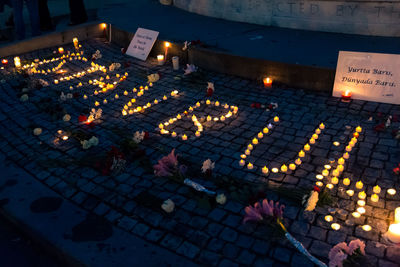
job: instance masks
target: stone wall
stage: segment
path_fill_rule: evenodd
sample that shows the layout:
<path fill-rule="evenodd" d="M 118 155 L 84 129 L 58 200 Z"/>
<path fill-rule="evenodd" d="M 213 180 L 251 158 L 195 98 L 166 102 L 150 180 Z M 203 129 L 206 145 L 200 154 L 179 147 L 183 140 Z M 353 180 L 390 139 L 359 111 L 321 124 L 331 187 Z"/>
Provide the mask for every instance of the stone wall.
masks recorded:
<path fill-rule="evenodd" d="M 309 0 L 174 0 L 174 5 L 185 10 L 203 15 L 230 20 L 273 26 L 308 30 L 382 36 L 400 36 L 400 1 L 381 1 L 377 0 L 373 1 L 363 0 L 359 1 Z"/>

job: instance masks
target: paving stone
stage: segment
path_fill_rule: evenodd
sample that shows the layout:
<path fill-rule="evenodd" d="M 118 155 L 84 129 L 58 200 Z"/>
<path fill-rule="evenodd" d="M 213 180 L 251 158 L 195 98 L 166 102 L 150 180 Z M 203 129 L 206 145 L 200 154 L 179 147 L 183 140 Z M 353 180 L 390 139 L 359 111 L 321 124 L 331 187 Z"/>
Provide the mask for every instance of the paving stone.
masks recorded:
<path fill-rule="evenodd" d="M 177 251 L 178 253 L 183 255 L 191 259 L 195 258 L 196 255 L 200 252 L 200 248 L 186 241 L 177 249 Z"/>

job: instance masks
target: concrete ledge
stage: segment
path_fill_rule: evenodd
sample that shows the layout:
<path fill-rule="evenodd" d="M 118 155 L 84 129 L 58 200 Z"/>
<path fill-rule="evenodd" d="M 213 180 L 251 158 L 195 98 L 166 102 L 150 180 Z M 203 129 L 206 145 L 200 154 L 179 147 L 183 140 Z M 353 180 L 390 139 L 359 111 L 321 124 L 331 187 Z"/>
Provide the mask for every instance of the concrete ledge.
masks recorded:
<path fill-rule="evenodd" d="M 255 80 L 260 80 L 260 84 L 263 77 L 267 76 L 273 79 L 275 85 L 319 91 L 332 92 L 335 74 L 335 69 L 291 64 L 287 63 L 238 56 L 226 53 L 218 50 L 194 47 L 191 48 L 185 52 L 182 51 L 182 44 L 173 44 L 168 53 L 169 57 L 176 55 L 185 61 L 205 69 Z M 134 34 L 113 26 L 112 33 L 112 42 L 122 47 L 127 47 Z M 164 40 L 157 40 L 149 56 L 154 56 L 164 53 Z"/>
<path fill-rule="evenodd" d="M 51 33 L 31 38 L 5 45 L 0 48 L 0 57 L 2 57 L 30 52 L 31 51 L 45 48 L 55 46 L 62 45 L 66 43 L 71 43 L 73 38 L 76 37 L 80 40 L 85 40 L 89 38 L 94 38 L 103 36 L 103 30 L 101 27 L 99 22 L 93 22 L 85 24 L 74 27 L 70 27 L 66 30 Z"/>

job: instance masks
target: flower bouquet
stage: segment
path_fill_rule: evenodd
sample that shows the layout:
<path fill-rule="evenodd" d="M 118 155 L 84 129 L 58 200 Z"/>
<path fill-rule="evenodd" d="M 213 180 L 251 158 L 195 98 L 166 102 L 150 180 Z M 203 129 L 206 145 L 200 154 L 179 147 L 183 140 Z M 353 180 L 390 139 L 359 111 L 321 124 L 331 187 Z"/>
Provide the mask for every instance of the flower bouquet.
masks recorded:
<path fill-rule="evenodd" d="M 355 267 L 360 266 L 366 267 L 371 266 L 368 261 L 365 255 L 365 246 L 364 242 L 363 242 L 358 239 L 350 241 L 348 245 L 345 242 L 339 243 L 332 248 L 329 253 L 329 267 Z"/>
<path fill-rule="evenodd" d="M 279 202 L 274 203 L 273 200 L 264 199 L 261 203 L 257 202 L 252 206 L 247 206 L 245 209 L 245 215 L 243 221 L 245 223 L 251 221 L 259 223 L 263 223 L 271 227 L 276 231 L 273 232 L 283 235 L 297 250 L 308 258 L 312 262 L 317 266 L 326 267 L 326 264 L 311 255 L 303 245 L 298 241 L 288 232 L 283 224 L 283 213 L 284 205 L 280 205 Z"/>

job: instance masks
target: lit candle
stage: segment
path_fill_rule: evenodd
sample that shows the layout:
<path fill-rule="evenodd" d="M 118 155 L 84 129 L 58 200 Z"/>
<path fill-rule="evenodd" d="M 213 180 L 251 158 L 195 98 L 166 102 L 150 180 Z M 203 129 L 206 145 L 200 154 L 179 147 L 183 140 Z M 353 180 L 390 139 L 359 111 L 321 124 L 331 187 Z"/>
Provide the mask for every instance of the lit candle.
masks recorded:
<path fill-rule="evenodd" d="M 388 231 L 386 235 L 391 242 L 396 243 L 400 243 L 400 223 L 395 223 L 397 224 L 391 224 L 389 227 Z"/>
<path fill-rule="evenodd" d="M 263 133 L 266 134 L 270 131 L 269 130 L 266 126 L 263 130 Z"/>
<path fill-rule="evenodd" d="M 263 139 L 263 133 L 259 132 L 257 136 L 257 137 L 261 139 L 262 137 Z"/>
<path fill-rule="evenodd" d="M 272 172 L 275 173 L 279 172 L 279 169 L 277 168 L 272 168 Z"/>
<path fill-rule="evenodd" d="M 331 168 L 331 165 L 327 164 L 323 166 L 325 167 L 324 168 L 328 170 L 332 169 Z"/>
<path fill-rule="evenodd" d="M 281 171 L 284 172 L 288 171 L 287 170 L 287 167 L 284 163 L 281 167 Z"/>
<path fill-rule="evenodd" d="M 329 174 L 329 170 L 325 169 L 322 171 L 322 175 L 324 176 L 328 176 Z"/>
<path fill-rule="evenodd" d="M 338 184 L 339 180 L 337 177 L 333 177 L 331 180 L 331 183 L 335 185 Z"/>
<path fill-rule="evenodd" d="M 267 167 L 265 165 L 262 169 L 262 173 L 264 174 L 268 174 L 269 171 Z"/>
<path fill-rule="evenodd" d="M 302 162 L 300 158 L 297 158 L 295 161 L 296 166 L 297 165 L 300 165 Z"/>
<path fill-rule="evenodd" d="M 395 210 L 394 219 L 395 217 L 395 223 L 400 223 L 400 207 L 397 207 Z"/>
<path fill-rule="evenodd" d="M 338 141 L 334 141 L 333 144 L 335 146 L 339 146 L 340 144 Z"/>
<path fill-rule="evenodd" d="M 358 212 L 353 212 L 352 215 L 353 217 L 357 218 L 361 217 L 361 214 Z"/>
<path fill-rule="evenodd" d="M 356 132 L 360 133 L 362 130 L 363 129 L 359 126 L 356 127 Z"/>
<path fill-rule="evenodd" d="M 263 81 L 265 88 L 270 88 L 272 85 L 272 79 L 268 77 L 265 77 L 263 80 Z"/>
<path fill-rule="evenodd" d="M 168 48 L 169 48 L 171 44 L 168 42 L 166 42 L 164 43 L 165 47 L 165 58 L 167 58 L 168 52 Z"/>
<path fill-rule="evenodd" d="M 342 100 L 345 101 L 349 101 L 351 98 L 351 94 L 350 90 L 347 90 L 343 92 L 342 95 Z"/>
<path fill-rule="evenodd" d="M 331 226 L 332 229 L 337 231 L 338 230 L 340 229 L 340 224 L 336 223 L 332 223 Z"/>
<path fill-rule="evenodd" d="M 250 143 L 247 147 L 248 150 L 252 150 L 253 149 L 253 145 L 251 144 Z"/>
<path fill-rule="evenodd" d="M 279 122 L 279 117 L 277 116 L 274 117 L 274 122 Z"/>
<path fill-rule="evenodd" d="M 363 184 L 362 181 L 357 181 L 356 184 L 356 188 L 358 189 L 362 189 L 363 188 Z"/>
<path fill-rule="evenodd" d="M 325 221 L 329 222 L 333 221 L 333 217 L 330 215 L 326 215 L 325 217 Z"/>
<path fill-rule="evenodd" d="M 396 194 L 396 190 L 392 188 L 391 188 L 387 190 L 387 193 L 390 195 L 395 195 Z"/>
<path fill-rule="evenodd" d="M 304 157 L 305 155 L 305 153 L 302 149 L 298 154 L 300 158 Z"/>
<path fill-rule="evenodd" d="M 164 55 L 157 55 L 158 66 L 159 65 L 163 65 L 164 63 Z"/>
<path fill-rule="evenodd" d="M 315 131 L 316 134 L 320 134 L 321 132 L 321 131 L 318 127 Z"/>
<path fill-rule="evenodd" d="M 363 230 L 369 232 L 367 231 L 371 231 L 372 227 L 369 225 L 363 225 L 362 228 Z"/>
<path fill-rule="evenodd" d="M 196 137 L 199 137 L 201 135 L 199 131 L 196 131 L 195 134 Z"/>
<path fill-rule="evenodd" d="M 353 137 L 358 138 L 359 137 L 359 133 L 358 132 L 354 132 L 353 135 Z"/>
<path fill-rule="evenodd" d="M 19 57 L 14 57 L 14 63 L 16 68 L 17 68 L 21 67 L 21 62 Z"/>
<path fill-rule="evenodd" d="M 182 137 L 182 140 L 185 140 L 183 141 L 187 140 L 187 137 L 185 133 Z"/>
<path fill-rule="evenodd" d="M 366 197 L 366 193 L 363 191 L 362 191 L 358 193 L 358 197 L 361 199 L 365 199 Z"/>
<path fill-rule="evenodd" d="M 308 144 L 307 143 L 304 147 L 305 152 L 306 151 L 309 151 L 310 149 L 310 145 Z"/>
<path fill-rule="evenodd" d="M 247 167 L 249 170 L 253 169 L 253 164 L 249 162 L 247 166 Z"/>
<path fill-rule="evenodd" d="M 323 185 L 324 184 L 320 181 L 317 181 L 316 184 L 318 187 L 322 187 Z"/>
<path fill-rule="evenodd" d="M 73 38 L 73 43 L 76 50 L 78 50 L 79 49 L 78 38 L 74 37 L 76 38 Z"/>
<path fill-rule="evenodd" d="M 177 136 L 176 132 L 172 132 L 171 135 L 172 137 L 176 137 Z"/>
<path fill-rule="evenodd" d="M 254 145 L 258 144 L 258 139 L 256 138 L 255 137 L 252 141 L 252 142 Z"/>
<path fill-rule="evenodd" d="M 337 170 L 340 172 L 343 172 L 344 168 L 344 166 L 340 164 L 337 166 Z"/>
<path fill-rule="evenodd" d="M 344 158 L 342 157 L 338 159 L 338 164 L 342 164 L 342 166 L 345 162 Z"/>
<path fill-rule="evenodd" d="M 8 63 L 8 60 L 6 59 L 2 59 L 2 63 L 5 67 Z"/>
<path fill-rule="evenodd" d="M 245 162 L 242 158 L 239 162 L 240 167 L 241 166 L 244 166 L 245 164 Z"/>
<path fill-rule="evenodd" d="M 343 154 L 343 158 L 345 159 L 349 159 L 349 152 L 348 154 L 347 152 Z"/>
<path fill-rule="evenodd" d="M 313 134 L 312 137 L 314 139 L 318 139 L 318 135 L 317 134 Z"/>
<path fill-rule="evenodd" d="M 296 169 L 296 165 L 294 163 L 290 163 L 292 164 L 289 164 L 289 169 L 291 170 L 295 170 Z"/>
<path fill-rule="evenodd" d="M 240 158 L 241 157 L 243 159 L 245 159 L 247 156 L 245 154 L 241 154 Z"/>
<path fill-rule="evenodd" d="M 312 137 L 309 141 L 310 144 L 315 144 L 315 139 L 313 138 Z"/>
<path fill-rule="evenodd" d="M 58 50 L 59 53 L 62 54 L 64 53 L 64 48 L 63 47 L 59 47 Z"/>
<path fill-rule="evenodd" d="M 363 207 L 358 207 L 357 210 L 358 213 L 363 214 L 366 212 L 365 208 Z"/>
<path fill-rule="evenodd" d="M 54 81 L 54 84 L 58 84 L 59 82 L 56 78 Z"/>
<path fill-rule="evenodd" d="M 371 201 L 374 202 L 378 202 L 379 200 L 379 196 L 376 194 L 372 194 L 371 197 Z"/>
<path fill-rule="evenodd" d="M 352 147 L 350 146 L 346 146 L 345 150 L 348 152 L 351 152 L 352 151 Z"/>
<path fill-rule="evenodd" d="M 322 122 L 319 126 L 320 129 L 324 129 L 325 127 L 325 126 Z"/>
<path fill-rule="evenodd" d="M 87 95 L 84 95 L 83 98 L 86 99 L 88 98 Z"/>
<path fill-rule="evenodd" d="M 365 206 L 366 203 L 365 200 L 359 200 L 358 199 L 357 204 L 362 207 Z"/>
<path fill-rule="evenodd" d="M 334 187 L 334 185 L 330 183 L 325 186 L 329 189 L 333 189 Z"/>
<path fill-rule="evenodd" d="M 319 180 L 323 180 L 324 176 L 320 174 L 319 174 L 315 176 L 317 177 L 316 178 Z"/>
<path fill-rule="evenodd" d="M 337 177 L 338 175 L 339 177 L 340 173 L 338 169 L 336 169 L 332 171 L 332 175 Z"/>
<path fill-rule="evenodd" d="M 380 189 L 379 185 L 377 185 L 373 187 L 373 191 L 375 194 L 379 194 L 381 191 L 381 187 Z"/>
<path fill-rule="evenodd" d="M 343 184 L 346 186 L 350 185 L 351 182 L 349 178 L 344 178 L 343 180 Z"/>
<path fill-rule="evenodd" d="M 64 136 L 62 138 L 64 141 L 68 140 L 69 137 L 68 136 Z"/>
<path fill-rule="evenodd" d="M 347 195 L 349 195 L 351 198 L 354 194 L 354 190 L 348 190 L 346 191 Z"/>

